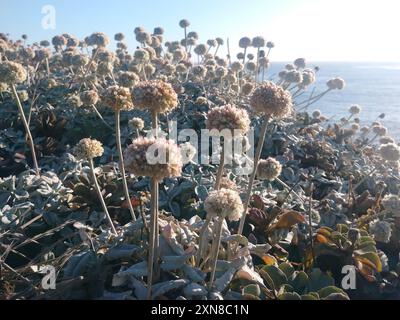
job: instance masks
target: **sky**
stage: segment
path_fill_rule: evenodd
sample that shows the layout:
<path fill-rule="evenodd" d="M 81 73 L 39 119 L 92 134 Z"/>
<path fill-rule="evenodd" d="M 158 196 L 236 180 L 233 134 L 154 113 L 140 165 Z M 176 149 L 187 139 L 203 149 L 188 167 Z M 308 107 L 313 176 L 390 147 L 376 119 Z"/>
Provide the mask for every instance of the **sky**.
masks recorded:
<path fill-rule="evenodd" d="M 0 0 L 0 32 L 9 33 L 14 40 L 27 33 L 31 42 L 46 39 L 50 40 L 55 34 L 70 33 L 81 39 L 95 31 L 105 32 L 112 38 L 115 33 L 122 32 L 126 35 L 128 45 L 133 50 L 136 46 L 133 31 L 135 27 L 142 26 L 151 33 L 156 26 L 163 26 L 166 40 L 175 40 L 183 38 L 183 31 L 177 23 L 184 18 L 190 21 L 189 31 L 199 32 L 201 44 L 215 37 L 229 38 L 232 56 L 239 51 L 238 44 L 239 39 L 244 36 L 252 37 L 261 35 L 268 41 L 273 41 L 276 47 L 271 54 L 271 61 L 291 61 L 299 57 L 303 57 L 310 61 L 359 61 L 400 62 L 400 42 L 397 34 L 400 29 L 400 0 L 225 0 L 107 0 Z M 53 6 L 55 14 L 55 29 L 44 29 L 41 22 L 50 20 L 43 10 L 47 5 Z"/>

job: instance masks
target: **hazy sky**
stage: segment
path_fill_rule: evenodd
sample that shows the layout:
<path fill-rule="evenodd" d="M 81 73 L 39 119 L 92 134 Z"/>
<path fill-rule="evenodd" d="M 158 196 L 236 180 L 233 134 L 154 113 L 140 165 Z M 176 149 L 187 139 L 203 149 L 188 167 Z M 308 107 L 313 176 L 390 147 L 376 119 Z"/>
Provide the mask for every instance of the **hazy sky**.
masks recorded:
<path fill-rule="evenodd" d="M 19 37 L 24 33 L 28 34 L 31 41 L 49 39 L 56 34 L 69 33 L 81 38 L 95 31 L 104 31 L 111 37 L 117 32 L 124 32 L 131 49 L 136 45 L 132 29 L 141 25 L 151 32 L 155 26 L 163 26 L 166 31 L 166 40 L 182 39 L 182 30 L 178 25 L 179 19 L 186 18 L 192 23 L 189 29 L 199 32 L 201 42 L 217 37 L 230 38 L 232 52 L 237 54 L 237 43 L 240 37 L 262 35 L 269 41 L 275 42 L 276 48 L 273 52 L 271 58 L 277 61 L 288 61 L 301 56 L 313 61 L 400 61 L 400 42 L 398 35 L 400 28 L 400 0 L 239 0 L 204 0 L 200 1 L 184 0 L 7 0 L 0 0 L 0 32 L 10 33 L 12 37 Z M 53 5 L 56 11 L 56 30 L 42 28 L 42 8 L 46 5 Z"/>

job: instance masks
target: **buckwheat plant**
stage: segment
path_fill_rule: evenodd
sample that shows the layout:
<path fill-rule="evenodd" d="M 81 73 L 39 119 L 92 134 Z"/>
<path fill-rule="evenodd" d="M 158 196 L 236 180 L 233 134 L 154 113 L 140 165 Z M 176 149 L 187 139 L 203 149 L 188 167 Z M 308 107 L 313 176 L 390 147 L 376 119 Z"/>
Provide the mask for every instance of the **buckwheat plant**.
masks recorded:
<path fill-rule="evenodd" d="M 16 88 L 16 84 L 24 82 L 27 78 L 27 72 L 21 64 L 14 62 L 9 61 L 5 61 L 0 63 L 0 83 L 4 83 L 8 85 L 11 89 L 20 114 L 21 119 L 25 128 L 31 150 L 34 167 L 36 175 L 40 176 L 40 171 L 37 160 L 34 141 L 30 130 L 29 125 L 27 120 L 18 94 Z"/>
<path fill-rule="evenodd" d="M 93 159 L 97 157 L 101 157 L 103 155 L 104 151 L 103 147 L 101 142 L 87 138 L 85 138 L 78 143 L 74 149 L 74 153 L 79 160 L 84 160 L 88 161 L 92 176 L 95 190 L 96 190 L 99 200 L 102 206 L 107 219 L 110 226 L 114 235 L 118 235 L 114 225 L 108 210 L 101 191 L 96 177 L 94 164 Z"/>
<path fill-rule="evenodd" d="M 114 86 L 110 86 L 106 91 L 104 98 L 104 100 L 107 106 L 114 110 L 115 114 L 115 122 L 116 142 L 119 158 L 119 162 L 126 202 L 128 203 L 128 207 L 130 211 L 133 221 L 137 220 L 136 219 L 135 213 L 131 203 L 130 198 L 126 177 L 124 158 L 122 150 L 121 136 L 120 121 L 120 114 L 121 110 L 129 111 L 129 110 L 133 109 L 133 105 L 129 89 L 124 87 Z"/>

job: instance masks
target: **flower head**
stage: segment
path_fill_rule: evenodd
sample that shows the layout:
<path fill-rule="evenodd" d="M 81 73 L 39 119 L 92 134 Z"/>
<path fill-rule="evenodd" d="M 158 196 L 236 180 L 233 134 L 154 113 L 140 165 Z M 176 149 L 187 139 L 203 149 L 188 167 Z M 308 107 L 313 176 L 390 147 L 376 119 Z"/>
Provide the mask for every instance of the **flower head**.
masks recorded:
<path fill-rule="evenodd" d="M 392 236 L 392 229 L 391 224 L 385 221 L 381 221 L 379 220 L 377 221 L 371 222 L 369 226 L 370 233 L 374 236 L 374 238 L 377 242 L 388 243 L 390 242 L 391 234 Z"/>
<path fill-rule="evenodd" d="M 74 149 L 74 153 L 78 159 L 85 160 L 89 160 L 97 157 L 101 157 L 103 155 L 104 151 L 103 147 L 101 142 L 88 138 L 87 138 L 80 140 L 80 141 L 76 146 Z"/>
<path fill-rule="evenodd" d="M 250 104 L 254 111 L 258 113 L 262 113 L 269 116 L 276 117 L 280 118 L 289 115 L 292 111 L 293 106 L 292 103 L 292 98 L 290 92 L 286 91 L 282 87 L 278 86 L 272 82 L 265 82 L 255 89 L 250 99 Z"/>
<path fill-rule="evenodd" d="M 389 211 L 396 217 L 400 217 L 400 199 L 398 195 L 388 194 L 382 200 L 382 204 L 384 208 L 384 209 Z"/>
<path fill-rule="evenodd" d="M 387 161 L 394 162 L 399 161 L 400 159 L 400 150 L 399 146 L 393 143 L 387 143 L 389 144 L 385 144 L 380 147 L 379 151 L 383 159 Z"/>
<path fill-rule="evenodd" d="M 239 221 L 242 215 L 244 210 L 242 201 L 237 191 L 226 189 L 219 189 L 221 190 L 212 191 L 209 195 L 204 204 L 204 208 L 208 215 L 212 217 L 217 216 L 221 218 L 226 218 L 231 221 Z"/>
<path fill-rule="evenodd" d="M 104 98 L 104 102 L 105 102 L 107 106 L 115 110 L 115 111 L 124 110 L 129 110 L 133 109 L 134 106 L 132 102 L 131 97 L 129 90 L 129 89 L 115 85 L 116 86 L 111 86 L 107 88 Z"/>
<path fill-rule="evenodd" d="M 355 106 L 351 106 L 349 110 L 349 112 L 353 115 L 359 114 L 361 111 L 361 107 L 357 105 L 353 105 Z"/>
<path fill-rule="evenodd" d="M 146 109 L 153 113 L 165 113 L 170 111 L 177 107 L 178 103 L 178 98 L 176 93 L 173 88 L 170 84 L 160 80 L 153 80 L 151 81 L 141 82 L 133 88 L 132 93 L 132 99 L 135 106 L 140 109 Z"/>
<path fill-rule="evenodd" d="M 327 83 L 328 88 L 331 90 L 342 90 L 345 86 L 345 81 L 341 78 L 332 78 L 334 79 L 330 79 Z"/>
<path fill-rule="evenodd" d="M 138 138 L 126 149 L 124 154 L 126 167 L 127 170 L 132 173 L 139 176 L 146 176 L 151 177 L 159 181 L 167 177 L 175 177 L 180 176 L 182 168 L 182 161 L 181 152 L 178 146 L 173 141 L 160 138 L 157 139 L 153 138 Z"/>
<path fill-rule="evenodd" d="M 5 61 L 0 63 L 0 81 L 9 85 L 17 84 L 25 81 L 27 77 L 27 73 L 23 66 L 21 64 L 14 62 L 9 61 Z"/>
<path fill-rule="evenodd" d="M 282 166 L 278 161 L 271 157 L 265 160 L 260 160 L 257 167 L 257 177 L 261 180 L 265 180 L 272 181 L 279 177 L 282 171 Z"/>
<path fill-rule="evenodd" d="M 94 33 L 87 38 L 86 37 L 86 42 L 88 46 L 106 47 L 110 42 L 110 41 L 107 35 L 103 33 L 99 32 L 95 32 L 97 33 Z"/>
<path fill-rule="evenodd" d="M 244 133 L 248 132 L 250 128 L 250 120 L 247 112 L 232 105 L 224 105 L 226 106 L 216 107 L 210 110 L 207 116 L 206 126 L 208 130 L 216 129 L 220 131 L 226 129 L 235 130 L 240 130 Z"/>
<path fill-rule="evenodd" d="M 129 121 L 129 125 L 135 130 L 139 130 L 139 131 L 143 130 L 145 124 L 142 118 L 135 117 L 130 120 Z"/>

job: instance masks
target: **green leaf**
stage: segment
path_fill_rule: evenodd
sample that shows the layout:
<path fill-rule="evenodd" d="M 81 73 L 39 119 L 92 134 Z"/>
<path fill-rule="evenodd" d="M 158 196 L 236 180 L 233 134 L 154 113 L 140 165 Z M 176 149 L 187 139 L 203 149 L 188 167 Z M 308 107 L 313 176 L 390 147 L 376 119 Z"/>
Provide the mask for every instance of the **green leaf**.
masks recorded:
<path fill-rule="evenodd" d="M 333 278 L 325 273 L 324 273 L 319 269 L 313 269 L 310 275 L 309 276 L 308 290 L 312 292 L 312 291 L 317 292 L 321 289 L 330 286 L 334 286 L 335 282 Z"/>
<path fill-rule="evenodd" d="M 299 296 L 297 293 L 295 293 L 286 292 L 278 296 L 278 300 L 301 300 L 300 294 Z"/>
<path fill-rule="evenodd" d="M 252 284 L 245 286 L 243 289 L 243 295 L 249 295 L 257 297 L 259 297 L 261 293 L 260 287 L 256 284 Z"/>
<path fill-rule="evenodd" d="M 349 230 L 349 227 L 346 225 L 342 224 L 338 224 L 336 228 L 338 232 L 340 232 L 342 234 L 347 234 Z"/>
<path fill-rule="evenodd" d="M 306 294 L 301 296 L 301 300 L 320 300 L 319 298 L 312 294 Z"/>
<path fill-rule="evenodd" d="M 260 271 L 260 275 L 265 279 L 267 283 L 270 288 L 276 291 L 278 291 L 282 285 L 286 284 L 288 280 L 284 272 L 282 271 L 278 268 L 274 266 L 264 266 Z"/>
<path fill-rule="evenodd" d="M 369 252 L 361 255 L 356 255 L 355 258 L 356 260 L 365 264 L 372 268 L 376 271 L 378 272 L 382 272 L 382 263 L 377 253 L 373 252 Z"/>
<path fill-rule="evenodd" d="M 294 278 L 290 283 L 293 287 L 296 292 L 300 294 L 303 293 L 307 285 L 309 278 L 307 274 L 303 271 L 301 271 L 297 273 Z"/>
<path fill-rule="evenodd" d="M 279 265 L 279 269 L 281 269 L 285 274 L 288 279 L 290 279 L 292 276 L 295 270 L 293 266 L 291 264 L 287 263 L 282 263 Z"/>
<path fill-rule="evenodd" d="M 346 293 L 341 289 L 337 287 L 333 286 L 328 286 L 330 287 L 326 287 L 318 291 L 319 296 L 323 299 L 327 297 L 332 294 L 337 293 L 343 294 L 346 295 Z"/>

